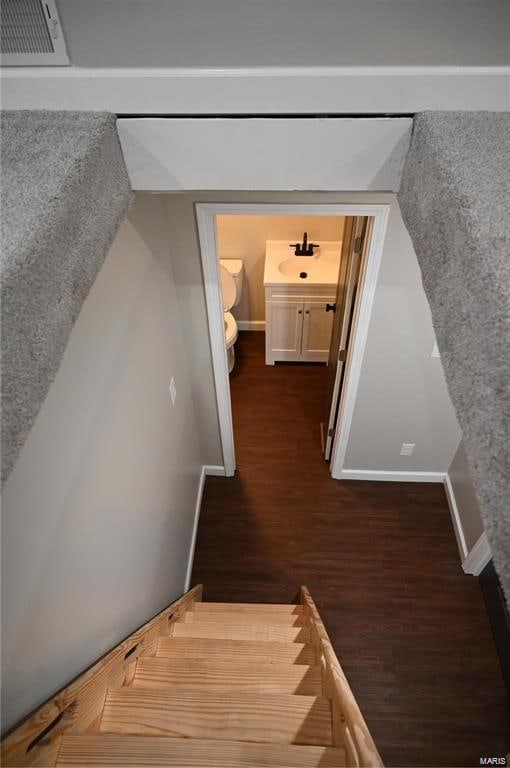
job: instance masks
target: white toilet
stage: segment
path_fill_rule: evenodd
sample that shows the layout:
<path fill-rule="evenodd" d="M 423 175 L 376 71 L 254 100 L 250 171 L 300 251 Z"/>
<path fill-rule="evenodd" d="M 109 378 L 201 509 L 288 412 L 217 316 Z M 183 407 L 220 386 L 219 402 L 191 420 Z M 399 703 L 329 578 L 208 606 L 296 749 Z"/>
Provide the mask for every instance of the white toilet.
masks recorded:
<path fill-rule="evenodd" d="M 220 261 L 220 273 L 225 325 L 225 335 L 228 367 L 229 373 L 233 370 L 235 360 L 234 345 L 238 336 L 238 330 L 236 320 L 230 311 L 232 307 L 237 306 L 240 301 L 242 288 L 243 268 L 243 263 L 241 259 L 226 259 Z"/>

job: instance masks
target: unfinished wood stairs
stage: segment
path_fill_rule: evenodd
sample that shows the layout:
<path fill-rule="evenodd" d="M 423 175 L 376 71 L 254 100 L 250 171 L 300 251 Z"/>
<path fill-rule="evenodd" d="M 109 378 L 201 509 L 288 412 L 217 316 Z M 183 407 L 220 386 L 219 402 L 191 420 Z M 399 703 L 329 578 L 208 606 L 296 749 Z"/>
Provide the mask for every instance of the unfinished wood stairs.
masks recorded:
<path fill-rule="evenodd" d="M 301 604 L 291 605 L 201 603 L 202 588 L 194 588 L 101 659 L 15 729 L 2 743 L 2 766 L 186 766 L 190 768 L 280 767 L 293 768 L 383 765 L 337 659 L 316 608 L 306 588 L 301 589 Z"/>

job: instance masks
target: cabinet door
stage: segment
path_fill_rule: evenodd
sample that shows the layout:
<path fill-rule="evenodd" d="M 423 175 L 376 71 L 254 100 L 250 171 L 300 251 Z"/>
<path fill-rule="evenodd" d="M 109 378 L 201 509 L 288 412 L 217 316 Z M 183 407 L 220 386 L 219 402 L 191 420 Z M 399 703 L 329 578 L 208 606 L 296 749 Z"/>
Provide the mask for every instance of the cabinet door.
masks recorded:
<path fill-rule="evenodd" d="M 318 303 L 304 303 L 304 315 L 302 341 L 302 360 L 321 362 L 327 362 L 328 360 L 333 320 L 333 312 L 326 312 L 326 303 L 334 303 L 334 298 Z"/>
<path fill-rule="evenodd" d="M 303 317 L 303 303 L 299 301 L 283 301 L 279 302 L 270 302 L 266 304 L 266 364 L 272 364 L 276 361 L 289 361 L 301 359 L 301 344 Z"/>

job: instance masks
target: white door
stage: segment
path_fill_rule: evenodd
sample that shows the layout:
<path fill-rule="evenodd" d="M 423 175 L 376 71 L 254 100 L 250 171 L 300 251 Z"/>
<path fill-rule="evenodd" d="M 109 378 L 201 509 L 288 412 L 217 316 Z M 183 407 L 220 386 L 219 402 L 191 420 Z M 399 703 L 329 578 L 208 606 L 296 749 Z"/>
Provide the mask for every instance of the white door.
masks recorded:
<path fill-rule="evenodd" d="M 284 301 L 280 302 L 276 301 L 267 304 L 266 329 L 266 364 L 272 365 L 276 361 L 295 360 L 300 357 L 301 347 L 303 316 L 303 303 L 299 301 L 294 302 Z"/>
<path fill-rule="evenodd" d="M 325 459 L 330 460 L 332 446 L 335 432 L 350 335 L 363 254 L 365 253 L 370 234 L 368 217 L 347 217 L 345 225 L 339 281 L 334 313 L 334 320 L 331 345 L 329 356 L 328 417 L 325 439 Z"/>
<path fill-rule="evenodd" d="M 303 315 L 302 358 L 305 361 L 328 362 L 333 322 L 333 313 L 326 311 L 326 306 L 328 302 L 334 303 L 334 297 L 328 300 L 326 298 L 319 303 L 305 303 Z"/>

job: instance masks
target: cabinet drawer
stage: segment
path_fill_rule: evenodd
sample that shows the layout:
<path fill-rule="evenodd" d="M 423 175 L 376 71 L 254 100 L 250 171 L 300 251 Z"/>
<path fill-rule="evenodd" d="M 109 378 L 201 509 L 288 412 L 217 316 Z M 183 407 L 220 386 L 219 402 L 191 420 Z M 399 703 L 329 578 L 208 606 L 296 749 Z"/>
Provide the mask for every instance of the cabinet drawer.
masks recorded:
<path fill-rule="evenodd" d="M 304 285 L 303 287 L 299 286 L 269 286 L 265 288 L 265 301 L 283 301 L 287 300 L 292 301 L 325 301 L 330 302 L 335 300 L 336 292 L 336 286 L 308 286 Z"/>

